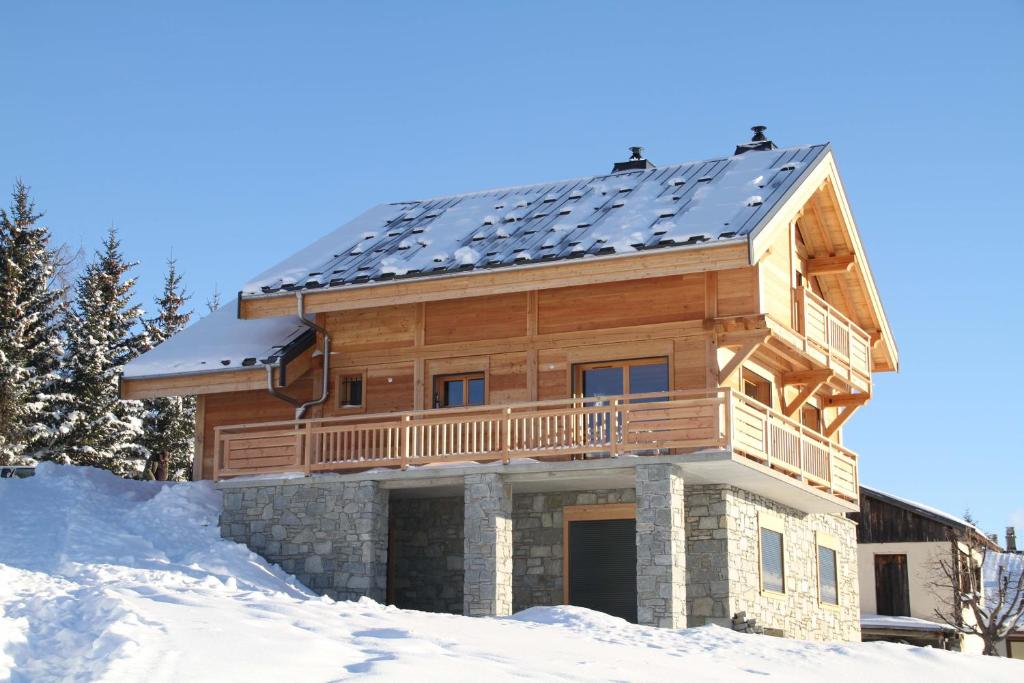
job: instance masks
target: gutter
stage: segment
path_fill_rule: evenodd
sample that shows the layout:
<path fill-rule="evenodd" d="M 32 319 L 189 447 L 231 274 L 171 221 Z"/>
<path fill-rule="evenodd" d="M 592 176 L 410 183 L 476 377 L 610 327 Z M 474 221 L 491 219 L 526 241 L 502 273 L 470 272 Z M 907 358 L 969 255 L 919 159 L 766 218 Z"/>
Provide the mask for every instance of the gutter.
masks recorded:
<path fill-rule="evenodd" d="M 300 323 L 311 329 L 314 334 L 318 333 L 323 336 L 323 368 L 321 393 L 319 398 L 304 402 L 278 391 L 274 386 L 274 367 L 278 368 L 281 375 L 283 384 L 286 360 L 284 356 L 278 358 L 275 363 L 266 365 L 267 373 L 267 390 L 271 395 L 292 405 L 295 409 L 295 420 L 301 419 L 307 409 L 325 403 L 329 392 L 329 374 L 331 338 L 326 329 L 311 321 L 306 318 L 303 291 L 296 292 L 297 314 Z M 241 301 L 241 292 L 239 298 L 239 305 Z"/>

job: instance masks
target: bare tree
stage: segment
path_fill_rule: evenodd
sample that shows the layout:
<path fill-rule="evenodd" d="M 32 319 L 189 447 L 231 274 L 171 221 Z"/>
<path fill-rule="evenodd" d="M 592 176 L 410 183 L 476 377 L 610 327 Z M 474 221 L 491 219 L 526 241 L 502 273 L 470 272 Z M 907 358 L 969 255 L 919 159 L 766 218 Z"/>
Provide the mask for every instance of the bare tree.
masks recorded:
<path fill-rule="evenodd" d="M 935 615 L 945 623 L 955 628 L 961 633 L 979 636 L 984 642 L 984 655 L 1000 656 L 996 648 L 1024 617 L 1024 572 L 1014 574 L 1005 560 L 1007 555 L 994 550 L 977 531 L 949 533 L 950 557 L 937 560 L 938 573 L 931 587 L 936 595 L 953 595 L 952 610 L 948 613 L 936 608 Z M 970 615 L 971 619 L 964 619 L 965 612 Z"/>

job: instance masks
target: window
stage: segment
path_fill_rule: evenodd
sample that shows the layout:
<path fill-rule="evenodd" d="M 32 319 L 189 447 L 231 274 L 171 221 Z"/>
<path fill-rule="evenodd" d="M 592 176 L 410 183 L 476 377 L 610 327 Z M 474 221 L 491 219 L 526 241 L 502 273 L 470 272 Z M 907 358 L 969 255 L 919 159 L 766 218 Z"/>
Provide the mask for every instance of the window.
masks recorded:
<path fill-rule="evenodd" d="M 434 408 L 442 408 L 483 405 L 485 401 L 485 379 L 483 373 L 468 373 L 470 374 L 450 375 L 436 377 L 434 383 Z"/>
<path fill-rule="evenodd" d="M 783 533 L 769 529 L 763 528 L 760 531 L 762 590 L 781 593 L 785 591 L 783 549 Z"/>
<path fill-rule="evenodd" d="M 818 544 L 819 601 L 824 604 L 839 605 L 838 593 L 837 554 L 835 549 Z"/>
<path fill-rule="evenodd" d="M 876 610 L 878 615 L 901 616 L 910 616 L 909 585 L 907 567 L 907 556 L 903 554 L 886 554 L 884 555 L 875 555 L 875 576 Z"/>
<path fill-rule="evenodd" d="M 785 593 L 784 562 L 784 519 L 777 514 L 767 511 L 761 511 L 758 515 L 761 580 L 761 588 L 763 592 L 780 593 Z"/>
<path fill-rule="evenodd" d="M 772 385 L 771 381 L 760 375 L 744 367 L 742 371 L 741 380 L 742 388 L 745 395 L 767 406 L 771 407 L 772 403 Z"/>
<path fill-rule="evenodd" d="M 801 421 L 802 425 L 817 432 L 821 433 L 822 427 L 821 409 L 815 406 L 806 403 L 801 409 Z"/>
<path fill-rule="evenodd" d="M 365 374 L 361 372 L 343 372 L 338 375 L 337 386 L 337 400 L 339 408 L 348 410 L 355 409 L 362 409 L 365 405 L 364 386 L 365 388 Z"/>
<path fill-rule="evenodd" d="M 648 358 L 642 359 L 588 363 L 575 366 L 575 393 L 584 397 L 617 396 L 625 394 L 633 394 L 667 392 L 669 388 L 669 371 L 667 358 Z"/>

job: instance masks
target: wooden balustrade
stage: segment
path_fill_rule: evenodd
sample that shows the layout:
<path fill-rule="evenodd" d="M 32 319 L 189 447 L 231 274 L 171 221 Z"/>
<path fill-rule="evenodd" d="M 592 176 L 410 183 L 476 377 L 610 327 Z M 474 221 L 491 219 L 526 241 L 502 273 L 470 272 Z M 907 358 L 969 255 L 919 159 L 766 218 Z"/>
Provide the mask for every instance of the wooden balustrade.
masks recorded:
<path fill-rule="evenodd" d="M 703 449 L 729 449 L 820 488 L 855 501 L 857 494 L 856 456 L 823 436 L 746 397 L 725 388 L 710 391 L 696 390 L 426 411 L 229 426 L 215 428 L 215 478 L 283 472 L 318 472 L 473 461 L 480 462 L 552 457 L 580 457 L 590 454 L 678 454 Z"/>
<path fill-rule="evenodd" d="M 865 390 L 869 390 L 871 381 L 870 336 L 858 326 L 816 294 L 804 287 L 795 289 L 798 322 L 808 345 L 807 351 L 837 370 L 845 370 L 851 373 L 847 378 Z"/>
<path fill-rule="evenodd" d="M 734 415 L 733 449 L 739 453 L 773 468 L 787 472 L 817 487 L 826 488 L 836 495 L 855 501 L 858 495 L 856 466 L 857 460 L 856 454 L 814 431 L 747 397 L 735 393 L 731 396 Z"/>

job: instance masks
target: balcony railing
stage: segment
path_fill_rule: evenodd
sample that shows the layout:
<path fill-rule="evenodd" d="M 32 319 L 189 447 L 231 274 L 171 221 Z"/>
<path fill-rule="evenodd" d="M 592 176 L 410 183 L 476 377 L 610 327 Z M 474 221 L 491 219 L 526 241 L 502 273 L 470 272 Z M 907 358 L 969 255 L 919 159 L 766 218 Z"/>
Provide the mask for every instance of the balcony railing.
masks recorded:
<path fill-rule="evenodd" d="M 681 391 L 375 415 L 226 426 L 215 428 L 215 479 L 244 475 L 299 472 L 310 473 L 386 467 L 402 468 L 443 463 L 500 461 L 508 464 L 513 459 L 632 454 L 677 454 L 710 449 L 729 450 L 850 501 L 858 498 L 856 454 L 749 398 L 724 388 L 711 391 Z"/>
<path fill-rule="evenodd" d="M 799 287 L 795 291 L 798 324 L 805 340 L 804 350 L 823 364 L 841 374 L 843 379 L 865 391 L 870 391 L 871 381 L 871 338 L 867 333 L 820 297 L 804 287 Z"/>

